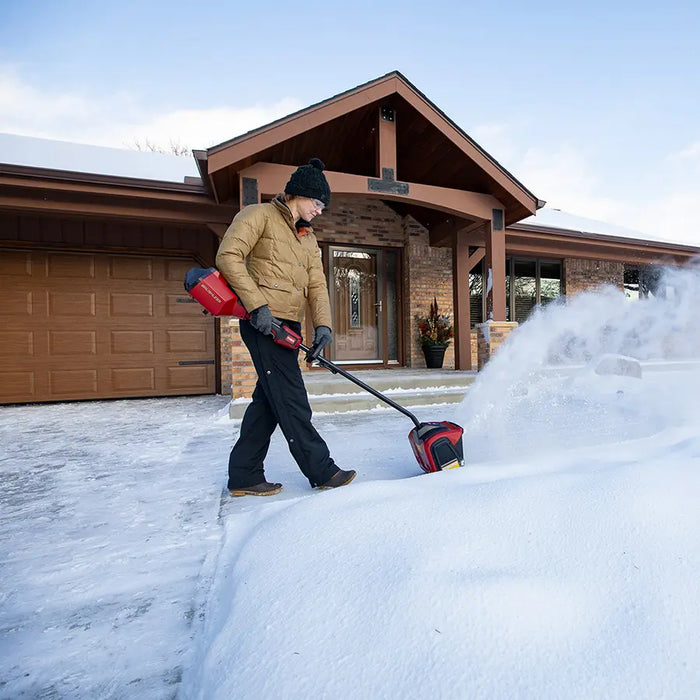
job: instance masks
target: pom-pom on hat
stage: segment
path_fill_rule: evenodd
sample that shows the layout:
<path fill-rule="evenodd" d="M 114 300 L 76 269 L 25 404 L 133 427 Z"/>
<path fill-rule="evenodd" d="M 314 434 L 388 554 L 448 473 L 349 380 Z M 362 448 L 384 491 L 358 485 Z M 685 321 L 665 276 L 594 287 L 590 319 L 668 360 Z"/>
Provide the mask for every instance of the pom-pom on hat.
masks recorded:
<path fill-rule="evenodd" d="M 330 202 L 330 189 L 323 171 L 325 167 L 324 163 L 318 158 L 310 158 L 308 165 L 300 166 L 291 176 L 289 181 L 286 185 L 284 190 L 285 194 L 300 196 L 319 200 L 327 206 Z"/>

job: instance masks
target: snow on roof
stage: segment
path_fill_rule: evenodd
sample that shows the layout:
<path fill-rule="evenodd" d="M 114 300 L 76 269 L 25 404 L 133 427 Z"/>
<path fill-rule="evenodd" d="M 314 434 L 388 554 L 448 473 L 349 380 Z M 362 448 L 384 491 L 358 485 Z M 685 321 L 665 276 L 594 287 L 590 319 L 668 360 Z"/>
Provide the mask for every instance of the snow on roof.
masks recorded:
<path fill-rule="evenodd" d="M 650 234 L 601 221 L 578 216 L 558 209 L 545 207 L 537 211 L 535 215 L 522 220 L 513 226 L 517 227 L 521 224 L 525 225 L 559 229 L 587 234 L 593 234 L 631 238 L 642 240 L 651 240 L 655 239 Z"/>
<path fill-rule="evenodd" d="M 166 154 L 89 145 L 3 133 L 0 133 L 0 163 L 5 164 L 74 172 L 161 181 L 183 183 L 186 177 L 195 177 L 199 179 L 199 172 L 194 158 Z"/>

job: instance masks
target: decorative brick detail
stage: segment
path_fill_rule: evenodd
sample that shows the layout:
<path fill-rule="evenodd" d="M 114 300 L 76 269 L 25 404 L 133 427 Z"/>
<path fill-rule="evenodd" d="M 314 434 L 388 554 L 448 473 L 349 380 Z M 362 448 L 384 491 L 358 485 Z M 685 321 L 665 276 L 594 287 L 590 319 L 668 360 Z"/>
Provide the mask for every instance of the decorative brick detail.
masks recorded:
<path fill-rule="evenodd" d="M 478 351 L 478 370 L 481 370 L 484 366 L 493 356 L 514 328 L 518 326 L 518 322 L 504 322 L 488 321 L 481 324 L 477 324 L 476 328 Z"/>
<path fill-rule="evenodd" d="M 605 285 L 611 285 L 622 290 L 624 282 L 624 262 L 606 261 L 570 258 L 564 260 L 564 276 L 565 292 L 567 296 L 572 296 L 578 293 L 594 290 Z"/>

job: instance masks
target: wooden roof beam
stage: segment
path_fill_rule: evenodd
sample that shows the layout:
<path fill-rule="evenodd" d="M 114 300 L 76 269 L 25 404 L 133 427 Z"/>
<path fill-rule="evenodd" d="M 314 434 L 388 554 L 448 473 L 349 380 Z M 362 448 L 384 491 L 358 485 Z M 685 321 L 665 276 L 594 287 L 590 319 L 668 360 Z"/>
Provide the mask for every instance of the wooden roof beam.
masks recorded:
<path fill-rule="evenodd" d="M 408 194 L 370 189 L 372 178 L 344 173 L 325 171 L 332 193 L 359 195 L 385 200 L 409 203 L 472 219 L 490 220 L 494 209 L 502 209 L 503 205 L 491 195 L 415 183 L 398 183 Z M 257 180 L 257 193 L 273 196 L 281 191 L 296 167 L 267 163 L 257 163 L 240 172 L 240 176 Z"/>
<path fill-rule="evenodd" d="M 396 169 L 397 163 L 396 122 L 396 112 L 390 105 L 381 105 L 378 110 L 378 125 L 377 129 L 378 139 L 377 157 L 378 161 L 377 166 L 377 176 L 381 178 L 396 180 L 398 177 Z M 386 173 L 387 169 L 390 173 Z"/>

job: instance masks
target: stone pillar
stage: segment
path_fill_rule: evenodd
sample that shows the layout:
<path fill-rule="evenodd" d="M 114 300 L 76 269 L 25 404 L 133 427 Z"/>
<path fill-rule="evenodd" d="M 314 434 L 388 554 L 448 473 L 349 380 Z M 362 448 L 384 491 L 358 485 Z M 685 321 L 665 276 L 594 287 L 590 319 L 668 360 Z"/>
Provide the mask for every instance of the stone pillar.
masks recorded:
<path fill-rule="evenodd" d="M 477 325 L 478 365 L 480 371 L 493 356 L 497 350 L 514 328 L 518 326 L 518 322 L 493 321 L 489 321 Z"/>

